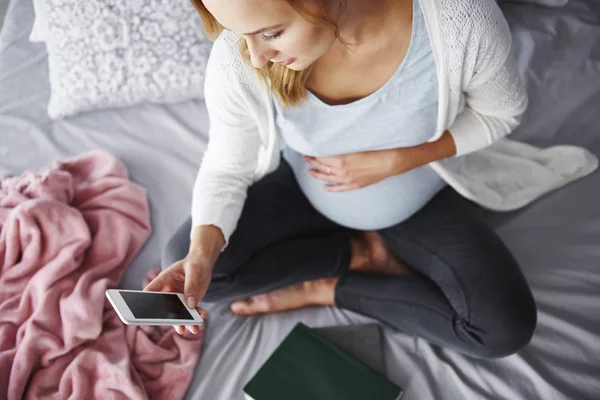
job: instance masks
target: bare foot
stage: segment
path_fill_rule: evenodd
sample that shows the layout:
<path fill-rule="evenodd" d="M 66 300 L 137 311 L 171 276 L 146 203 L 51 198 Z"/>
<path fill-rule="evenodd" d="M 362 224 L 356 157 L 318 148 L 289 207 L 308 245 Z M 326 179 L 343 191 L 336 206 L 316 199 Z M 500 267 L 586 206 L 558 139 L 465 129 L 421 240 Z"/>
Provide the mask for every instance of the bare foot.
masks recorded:
<path fill-rule="evenodd" d="M 230 306 L 233 313 L 240 315 L 248 315 L 281 311 L 295 309 L 315 305 L 334 305 L 334 293 L 338 278 L 336 277 L 329 279 L 323 279 L 305 282 L 260 295 L 254 296 L 249 299 L 236 301 Z"/>
<path fill-rule="evenodd" d="M 352 260 L 349 269 L 355 271 L 393 275 L 411 275 L 415 273 L 410 267 L 396 256 L 378 233 L 374 231 L 365 231 L 359 233 L 351 238 L 352 252 Z"/>
<path fill-rule="evenodd" d="M 249 299 L 235 301 L 231 306 L 232 312 L 239 315 L 248 315 L 281 311 L 316 305 L 335 305 L 335 288 L 339 277 L 328 279 L 323 279 L 305 282 L 260 295 L 254 296 Z M 392 252 L 378 233 L 370 231 L 362 232 L 351 238 L 352 252 L 352 258 L 349 270 L 392 275 L 410 275 L 415 273 Z"/>

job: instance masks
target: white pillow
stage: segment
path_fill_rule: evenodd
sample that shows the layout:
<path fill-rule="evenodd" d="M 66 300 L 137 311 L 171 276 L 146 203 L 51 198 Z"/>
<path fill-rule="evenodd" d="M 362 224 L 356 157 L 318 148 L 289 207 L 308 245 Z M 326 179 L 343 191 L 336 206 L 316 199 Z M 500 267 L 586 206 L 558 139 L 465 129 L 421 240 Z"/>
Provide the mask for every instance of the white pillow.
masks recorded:
<path fill-rule="evenodd" d="M 81 112 L 110 108 L 130 106 L 144 102 L 169 103 L 203 97 L 205 69 L 212 43 L 204 35 L 200 18 L 189 0 L 34 0 L 36 19 L 31 35 L 33 39 L 46 42 L 48 53 L 51 93 L 48 109 L 49 118 L 56 119 L 72 116 Z"/>
<path fill-rule="evenodd" d="M 36 42 L 43 43 L 48 34 L 48 23 L 46 19 L 47 14 L 44 10 L 44 0 L 33 0 L 33 4 L 35 17 L 33 27 L 29 39 L 32 42 Z"/>

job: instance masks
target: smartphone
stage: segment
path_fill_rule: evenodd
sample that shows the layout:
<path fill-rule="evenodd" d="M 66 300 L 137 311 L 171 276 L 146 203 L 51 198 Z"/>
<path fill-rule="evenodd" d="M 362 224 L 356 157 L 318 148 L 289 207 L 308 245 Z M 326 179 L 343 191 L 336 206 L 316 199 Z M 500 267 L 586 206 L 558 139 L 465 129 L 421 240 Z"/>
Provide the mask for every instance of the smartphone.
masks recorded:
<path fill-rule="evenodd" d="M 186 306 L 184 302 L 184 296 L 180 293 L 158 292 L 152 292 L 136 290 L 125 290 L 111 289 L 106 291 L 106 295 L 118 315 L 124 324 L 131 325 L 202 325 L 204 321 L 202 317 L 196 309 L 191 309 Z"/>

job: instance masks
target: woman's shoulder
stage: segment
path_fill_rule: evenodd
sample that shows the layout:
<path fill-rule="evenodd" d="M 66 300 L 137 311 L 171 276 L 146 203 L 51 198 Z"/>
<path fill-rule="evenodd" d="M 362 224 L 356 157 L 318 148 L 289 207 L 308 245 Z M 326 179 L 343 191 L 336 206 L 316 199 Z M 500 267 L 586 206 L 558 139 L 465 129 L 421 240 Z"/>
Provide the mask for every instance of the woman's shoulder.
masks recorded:
<path fill-rule="evenodd" d="M 436 11 L 437 16 L 440 25 L 444 28 L 458 32 L 462 32 L 464 36 L 471 29 L 477 33 L 484 34 L 493 31 L 495 27 L 507 24 L 506 20 L 503 15 L 498 5 L 496 0 L 422 0 L 420 1 L 432 3 Z"/>
<path fill-rule="evenodd" d="M 205 96 L 212 98 L 227 96 L 249 98 L 253 101 L 261 98 L 261 83 L 258 75 L 249 61 L 244 58 L 240 52 L 240 36 L 230 31 L 224 30 L 215 41 L 211 51 L 206 69 L 205 88 Z"/>
<path fill-rule="evenodd" d="M 213 51 L 221 57 L 225 57 L 229 59 L 233 59 L 237 58 L 241 59 L 241 55 L 239 51 L 238 52 L 239 46 L 240 35 L 237 34 L 228 30 L 223 30 L 214 42 Z"/>
<path fill-rule="evenodd" d="M 433 10 L 438 23 L 441 42 L 448 48 L 461 52 L 477 54 L 490 53 L 486 56 L 502 57 L 507 54 L 510 48 L 511 36 L 509 25 L 495 0 L 420 0 L 429 4 Z"/>
<path fill-rule="evenodd" d="M 233 106 L 237 113 L 244 107 L 260 107 L 263 97 L 263 91 L 260 79 L 250 62 L 245 59 L 240 52 L 240 36 L 230 31 L 224 30 L 213 44 L 206 69 L 204 88 L 206 102 L 209 107 L 223 107 L 228 104 Z"/>
<path fill-rule="evenodd" d="M 209 58 L 209 64 L 207 73 L 213 75 L 213 80 L 217 75 L 227 80 L 236 79 L 249 79 L 254 72 L 252 67 L 244 58 L 240 52 L 240 36 L 232 31 L 224 30 L 214 42 Z"/>

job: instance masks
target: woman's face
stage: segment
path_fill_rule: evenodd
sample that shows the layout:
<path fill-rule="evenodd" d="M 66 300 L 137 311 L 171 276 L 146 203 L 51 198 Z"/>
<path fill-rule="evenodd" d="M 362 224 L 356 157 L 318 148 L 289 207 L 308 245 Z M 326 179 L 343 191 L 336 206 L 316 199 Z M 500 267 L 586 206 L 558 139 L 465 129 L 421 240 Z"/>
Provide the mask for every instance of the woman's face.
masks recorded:
<path fill-rule="evenodd" d="M 245 38 L 250 52 L 252 64 L 257 68 L 262 68 L 269 62 L 281 63 L 291 69 L 298 71 L 306 69 L 330 49 L 336 39 L 332 29 L 319 25 L 312 24 L 300 15 L 284 0 L 203 0 L 204 5 L 223 27 L 240 34 Z M 317 10 L 316 0 L 309 0 L 304 3 L 313 11 Z"/>

